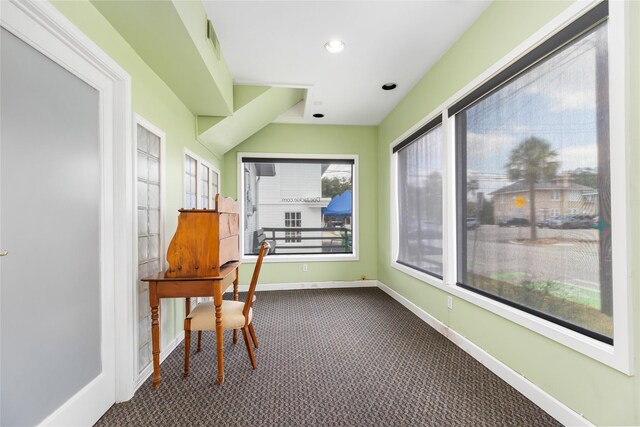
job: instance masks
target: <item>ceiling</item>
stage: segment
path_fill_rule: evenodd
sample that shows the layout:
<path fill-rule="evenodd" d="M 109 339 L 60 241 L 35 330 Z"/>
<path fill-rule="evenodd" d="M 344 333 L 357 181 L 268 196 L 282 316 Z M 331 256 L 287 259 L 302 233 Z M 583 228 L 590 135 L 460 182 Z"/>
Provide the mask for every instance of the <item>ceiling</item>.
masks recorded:
<path fill-rule="evenodd" d="M 378 125 L 420 79 L 454 43 L 491 3 L 485 0 L 397 1 L 204 1 L 204 6 L 217 34 L 225 58 L 235 84 L 263 85 L 307 88 L 307 94 L 302 103 L 278 118 L 276 122 L 358 125 Z M 336 38 L 345 42 L 345 50 L 333 55 L 324 49 L 325 42 Z M 394 91 L 383 91 L 380 86 L 391 81 L 398 85 Z M 320 112 L 326 116 L 320 119 L 311 116 Z"/>

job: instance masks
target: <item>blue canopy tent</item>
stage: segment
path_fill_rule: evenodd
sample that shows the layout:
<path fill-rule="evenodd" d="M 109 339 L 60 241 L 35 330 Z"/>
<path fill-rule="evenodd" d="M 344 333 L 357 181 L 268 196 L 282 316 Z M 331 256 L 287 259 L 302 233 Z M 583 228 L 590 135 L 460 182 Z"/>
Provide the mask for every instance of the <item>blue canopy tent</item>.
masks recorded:
<path fill-rule="evenodd" d="M 322 209 L 322 213 L 325 217 L 329 216 L 334 217 L 348 217 L 352 215 L 352 190 L 346 190 L 341 194 L 333 197 L 331 201 L 328 206 Z"/>
<path fill-rule="evenodd" d="M 335 230 L 342 230 L 336 246 L 332 246 L 329 252 L 348 253 L 352 253 L 352 238 L 350 228 L 352 209 L 352 190 L 346 190 L 341 194 L 333 197 L 328 206 L 322 209 L 323 218 L 328 229 Z M 331 244 L 333 245 L 336 239 L 332 239 Z"/>

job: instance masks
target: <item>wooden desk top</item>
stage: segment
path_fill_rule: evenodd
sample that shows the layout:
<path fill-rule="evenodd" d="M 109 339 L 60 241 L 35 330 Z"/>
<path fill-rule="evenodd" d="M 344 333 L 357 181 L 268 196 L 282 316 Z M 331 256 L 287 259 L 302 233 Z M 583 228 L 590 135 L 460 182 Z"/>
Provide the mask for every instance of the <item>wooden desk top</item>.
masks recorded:
<path fill-rule="evenodd" d="M 199 281 L 216 280 L 220 280 L 225 278 L 239 267 L 240 262 L 230 262 L 221 267 L 220 276 L 204 277 L 191 277 L 169 278 L 165 277 L 166 270 L 144 278 L 140 280 L 149 282 L 154 281 L 160 282 L 173 281 Z"/>

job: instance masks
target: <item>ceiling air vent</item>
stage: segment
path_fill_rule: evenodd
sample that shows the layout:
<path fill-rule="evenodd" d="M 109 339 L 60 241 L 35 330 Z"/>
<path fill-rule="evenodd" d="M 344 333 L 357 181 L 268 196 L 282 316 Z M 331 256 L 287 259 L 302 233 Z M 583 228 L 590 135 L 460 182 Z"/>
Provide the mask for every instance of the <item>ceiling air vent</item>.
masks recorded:
<path fill-rule="evenodd" d="M 220 44 L 212 24 L 210 20 L 208 18 L 207 23 L 207 36 L 208 40 L 212 43 L 213 49 L 217 59 L 220 60 Z"/>

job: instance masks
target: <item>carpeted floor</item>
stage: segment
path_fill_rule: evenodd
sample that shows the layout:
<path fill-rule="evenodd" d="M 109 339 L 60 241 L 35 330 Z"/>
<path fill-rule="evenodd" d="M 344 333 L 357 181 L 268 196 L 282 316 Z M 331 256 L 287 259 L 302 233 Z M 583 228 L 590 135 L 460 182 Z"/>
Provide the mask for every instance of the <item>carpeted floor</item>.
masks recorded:
<path fill-rule="evenodd" d="M 265 292 L 258 293 L 254 322 L 260 346 L 256 351 L 258 369 L 252 370 L 241 336 L 237 345 L 231 344 L 231 332 L 225 332 L 225 384 L 217 385 L 214 332 L 205 333 L 202 353 L 192 353 L 190 377 L 182 377 L 184 346 L 180 345 L 162 364 L 162 386 L 156 391 L 148 379 L 129 402 L 114 405 L 98 422 L 97 426 L 156 426 L 160 425 L 259 426 L 347 425 L 354 426 L 534 426 L 559 425 L 556 421 L 468 355 L 377 288 Z M 192 349 L 196 350 L 194 333 Z"/>

